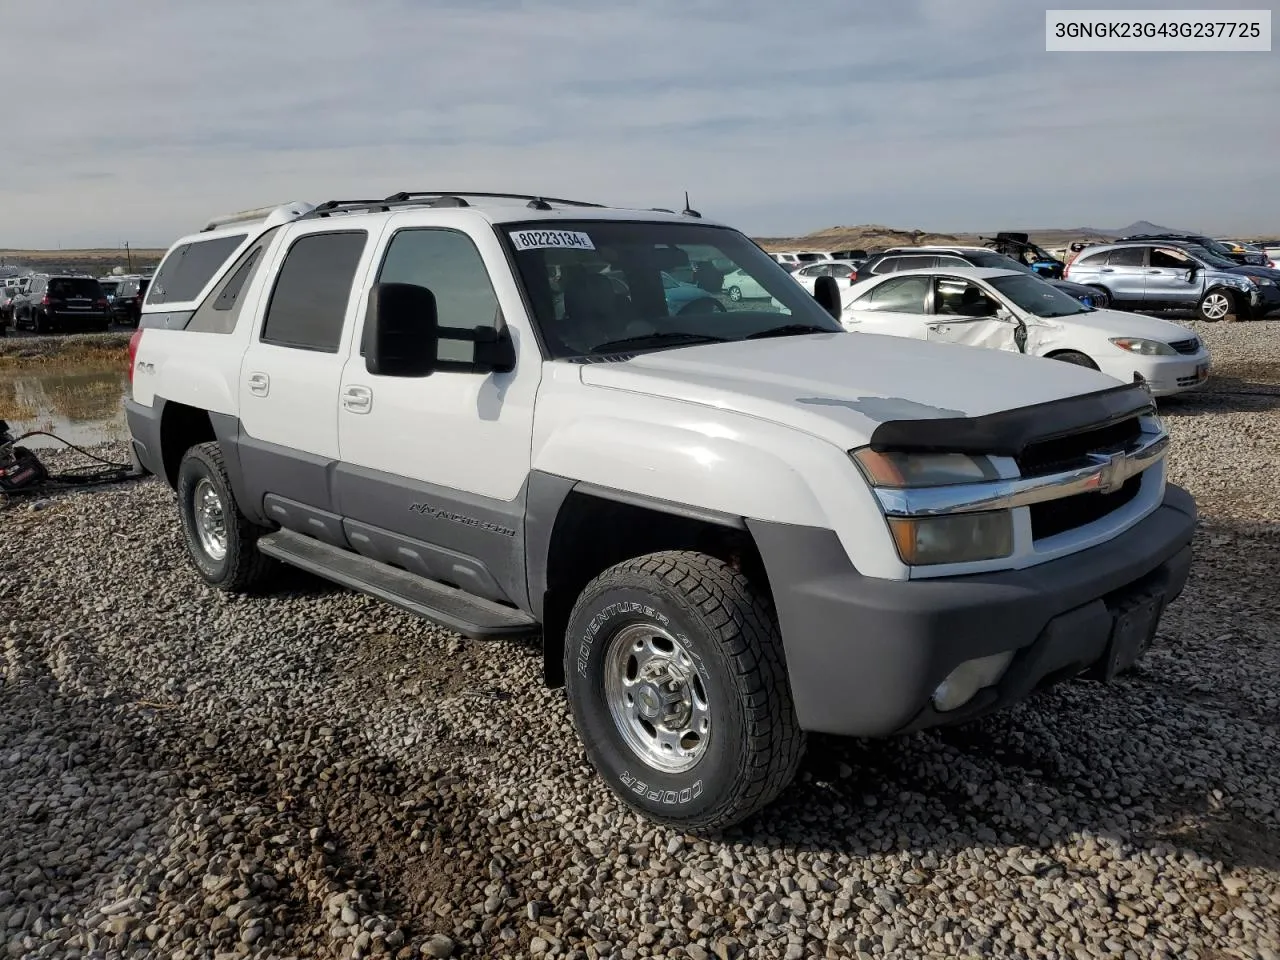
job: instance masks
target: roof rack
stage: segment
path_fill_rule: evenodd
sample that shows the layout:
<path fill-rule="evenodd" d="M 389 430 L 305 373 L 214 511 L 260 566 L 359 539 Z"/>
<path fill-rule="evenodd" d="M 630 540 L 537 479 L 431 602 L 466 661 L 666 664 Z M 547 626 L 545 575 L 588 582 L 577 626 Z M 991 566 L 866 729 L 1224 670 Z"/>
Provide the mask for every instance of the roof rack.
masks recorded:
<path fill-rule="evenodd" d="M 285 203 L 244 210 L 210 219 L 200 232 L 205 232 L 235 224 L 261 221 L 267 226 L 275 226 L 304 216 L 314 209 L 313 205 L 305 201 L 292 201 Z"/>
<path fill-rule="evenodd" d="M 428 207 L 463 207 L 470 206 L 466 198 L 527 200 L 529 209 L 552 210 L 552 204 L 600 209 L 605 208 L 604 204 L 550 197 L 508 193 L 465 191 L 456 192 L 440 191 L 401 191 L 385 198 L 372 200 L 330 200 L 319 204 L 302 216 L 309 217 L 324 217 L 336 213 L 373 212 L 387 212 L 394 208 L 407 206 Z"/>

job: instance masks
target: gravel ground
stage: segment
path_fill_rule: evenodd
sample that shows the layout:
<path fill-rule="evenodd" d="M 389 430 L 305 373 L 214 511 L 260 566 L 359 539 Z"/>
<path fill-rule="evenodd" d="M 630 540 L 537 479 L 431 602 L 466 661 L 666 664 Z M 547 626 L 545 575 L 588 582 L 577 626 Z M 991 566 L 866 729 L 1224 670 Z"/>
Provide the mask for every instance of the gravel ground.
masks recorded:
<path fill-rule="evenodd" d="M 748 826 L 713 841 L 654 827 L 623 809 L 586 766 L 561 692 L 543 690 L 536 646 L 469 642 L 371 600 L 297 575 L 267 599 L 231 599 L 198 584 L 182 552 L 171 492 L 152 480 L 0 510 L 0 939 L 10 957 L 646 957 L 1099 957 L 1280 958 L 1280 652 L 1273 579 L 1280 562 L 1274 490 L 1280 489 L 1280 322 L 1207 326 L 1218 373 L 1205 395 L 1164 405 L 1175 437 L 1174 474 L 1198 496 L 1204 514 L 1193 577 L 1141 668 L 1109 690 L 1081 681 L 971 726 L 874 743 L 816 738 L 795 787 Z"/>

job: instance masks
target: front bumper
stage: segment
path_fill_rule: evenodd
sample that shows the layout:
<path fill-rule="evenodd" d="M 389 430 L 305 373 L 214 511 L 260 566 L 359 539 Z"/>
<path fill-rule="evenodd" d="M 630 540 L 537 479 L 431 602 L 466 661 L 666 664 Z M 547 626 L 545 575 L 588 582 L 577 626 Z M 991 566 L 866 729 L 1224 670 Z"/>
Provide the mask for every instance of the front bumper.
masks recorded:
<path fill-rule="evenodd" d="M 747 521 L 767 568 L 780 623 L 791 686 L 800 725 L 808 731 L 863 737 L 885 736 L 930 726 L 964 721 L 1022 700 L 1037 689 L 1103 664 L 1111 651 L 1118 613 L 1136 598 L 1150 595 L 1160 611 L 1180 594 L 1188 575 L 1197 510 L 1191 495 L 1170 484 L 1162 505 L 1144 520 L 1107 543 L 1058 560 L 1015 571 L 895 582 L 860 575 L 831 530 Z M 930 703 L 935 689 L 960 663 L 1013 650 L 1013 659 L 1002 677 L 960 708 L 940 714 Z"/>
<path fill-rule="evenodd" d="M 1209 353 L 1203 350 L 1199 354 L 1190 356 L 1144 356 L 1130 355 L 1125 359 L 1126 369 L 1132 369 L 1132 375 L 1120 379 L 1133 379 L 1134 374 L 1146 382 L 1153 395 L 1158 397 L 1177 394 L 1200 387 L 1208 380 L 1211 361 Z"/>

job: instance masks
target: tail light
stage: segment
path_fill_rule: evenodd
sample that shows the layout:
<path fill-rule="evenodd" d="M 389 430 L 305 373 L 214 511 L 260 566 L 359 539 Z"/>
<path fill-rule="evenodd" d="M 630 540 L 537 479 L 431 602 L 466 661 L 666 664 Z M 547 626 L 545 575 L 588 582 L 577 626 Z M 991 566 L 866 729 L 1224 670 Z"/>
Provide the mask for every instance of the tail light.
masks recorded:
<path fill-rule="evenodd" d="M 858 278 L 857 268 L 851 268 L 850 272 L 848 277 L 850 284 L 856 283 Z"/>
<path fill-rule="evenodd" d="M 102 308 L 106 308 L 109 304 L 109 301 L 105 298 L 101 298 L 95 301 L 95 305 Z"/>
<path fill-rule="evenodd" d="M 128 359 L 129 363 L 128 372 L 128 381 L 132 385 L 135 364 L 140 342 L 144 329 L 140 327 L 131 335 L 128 345 Z"/>
<path fill-rule="evenodd" d="M 41 297 L 40 306 L 49 306 L 51 302 L 50 298 L 47 294 Z"/>

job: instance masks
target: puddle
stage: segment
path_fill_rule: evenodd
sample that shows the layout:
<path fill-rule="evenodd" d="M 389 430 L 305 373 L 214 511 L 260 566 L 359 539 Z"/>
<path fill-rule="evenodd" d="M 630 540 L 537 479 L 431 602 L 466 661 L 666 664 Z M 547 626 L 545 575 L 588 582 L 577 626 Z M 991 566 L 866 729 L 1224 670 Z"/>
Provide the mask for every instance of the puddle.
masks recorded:
<path fill-rule="evenodd" d="M 10 372 L 0 373 L 0 418 L 8 421 L 15 436 L 31 430 L 45 430 L 80 446 L 128 438 L 123 402 L 128 388 L 127 376 L 118 369 L 69 373 L 34 373 Z M 32 437 L 22 443 L 32 448 L 57 449 L 64 445 L 48 437 Z"/>

